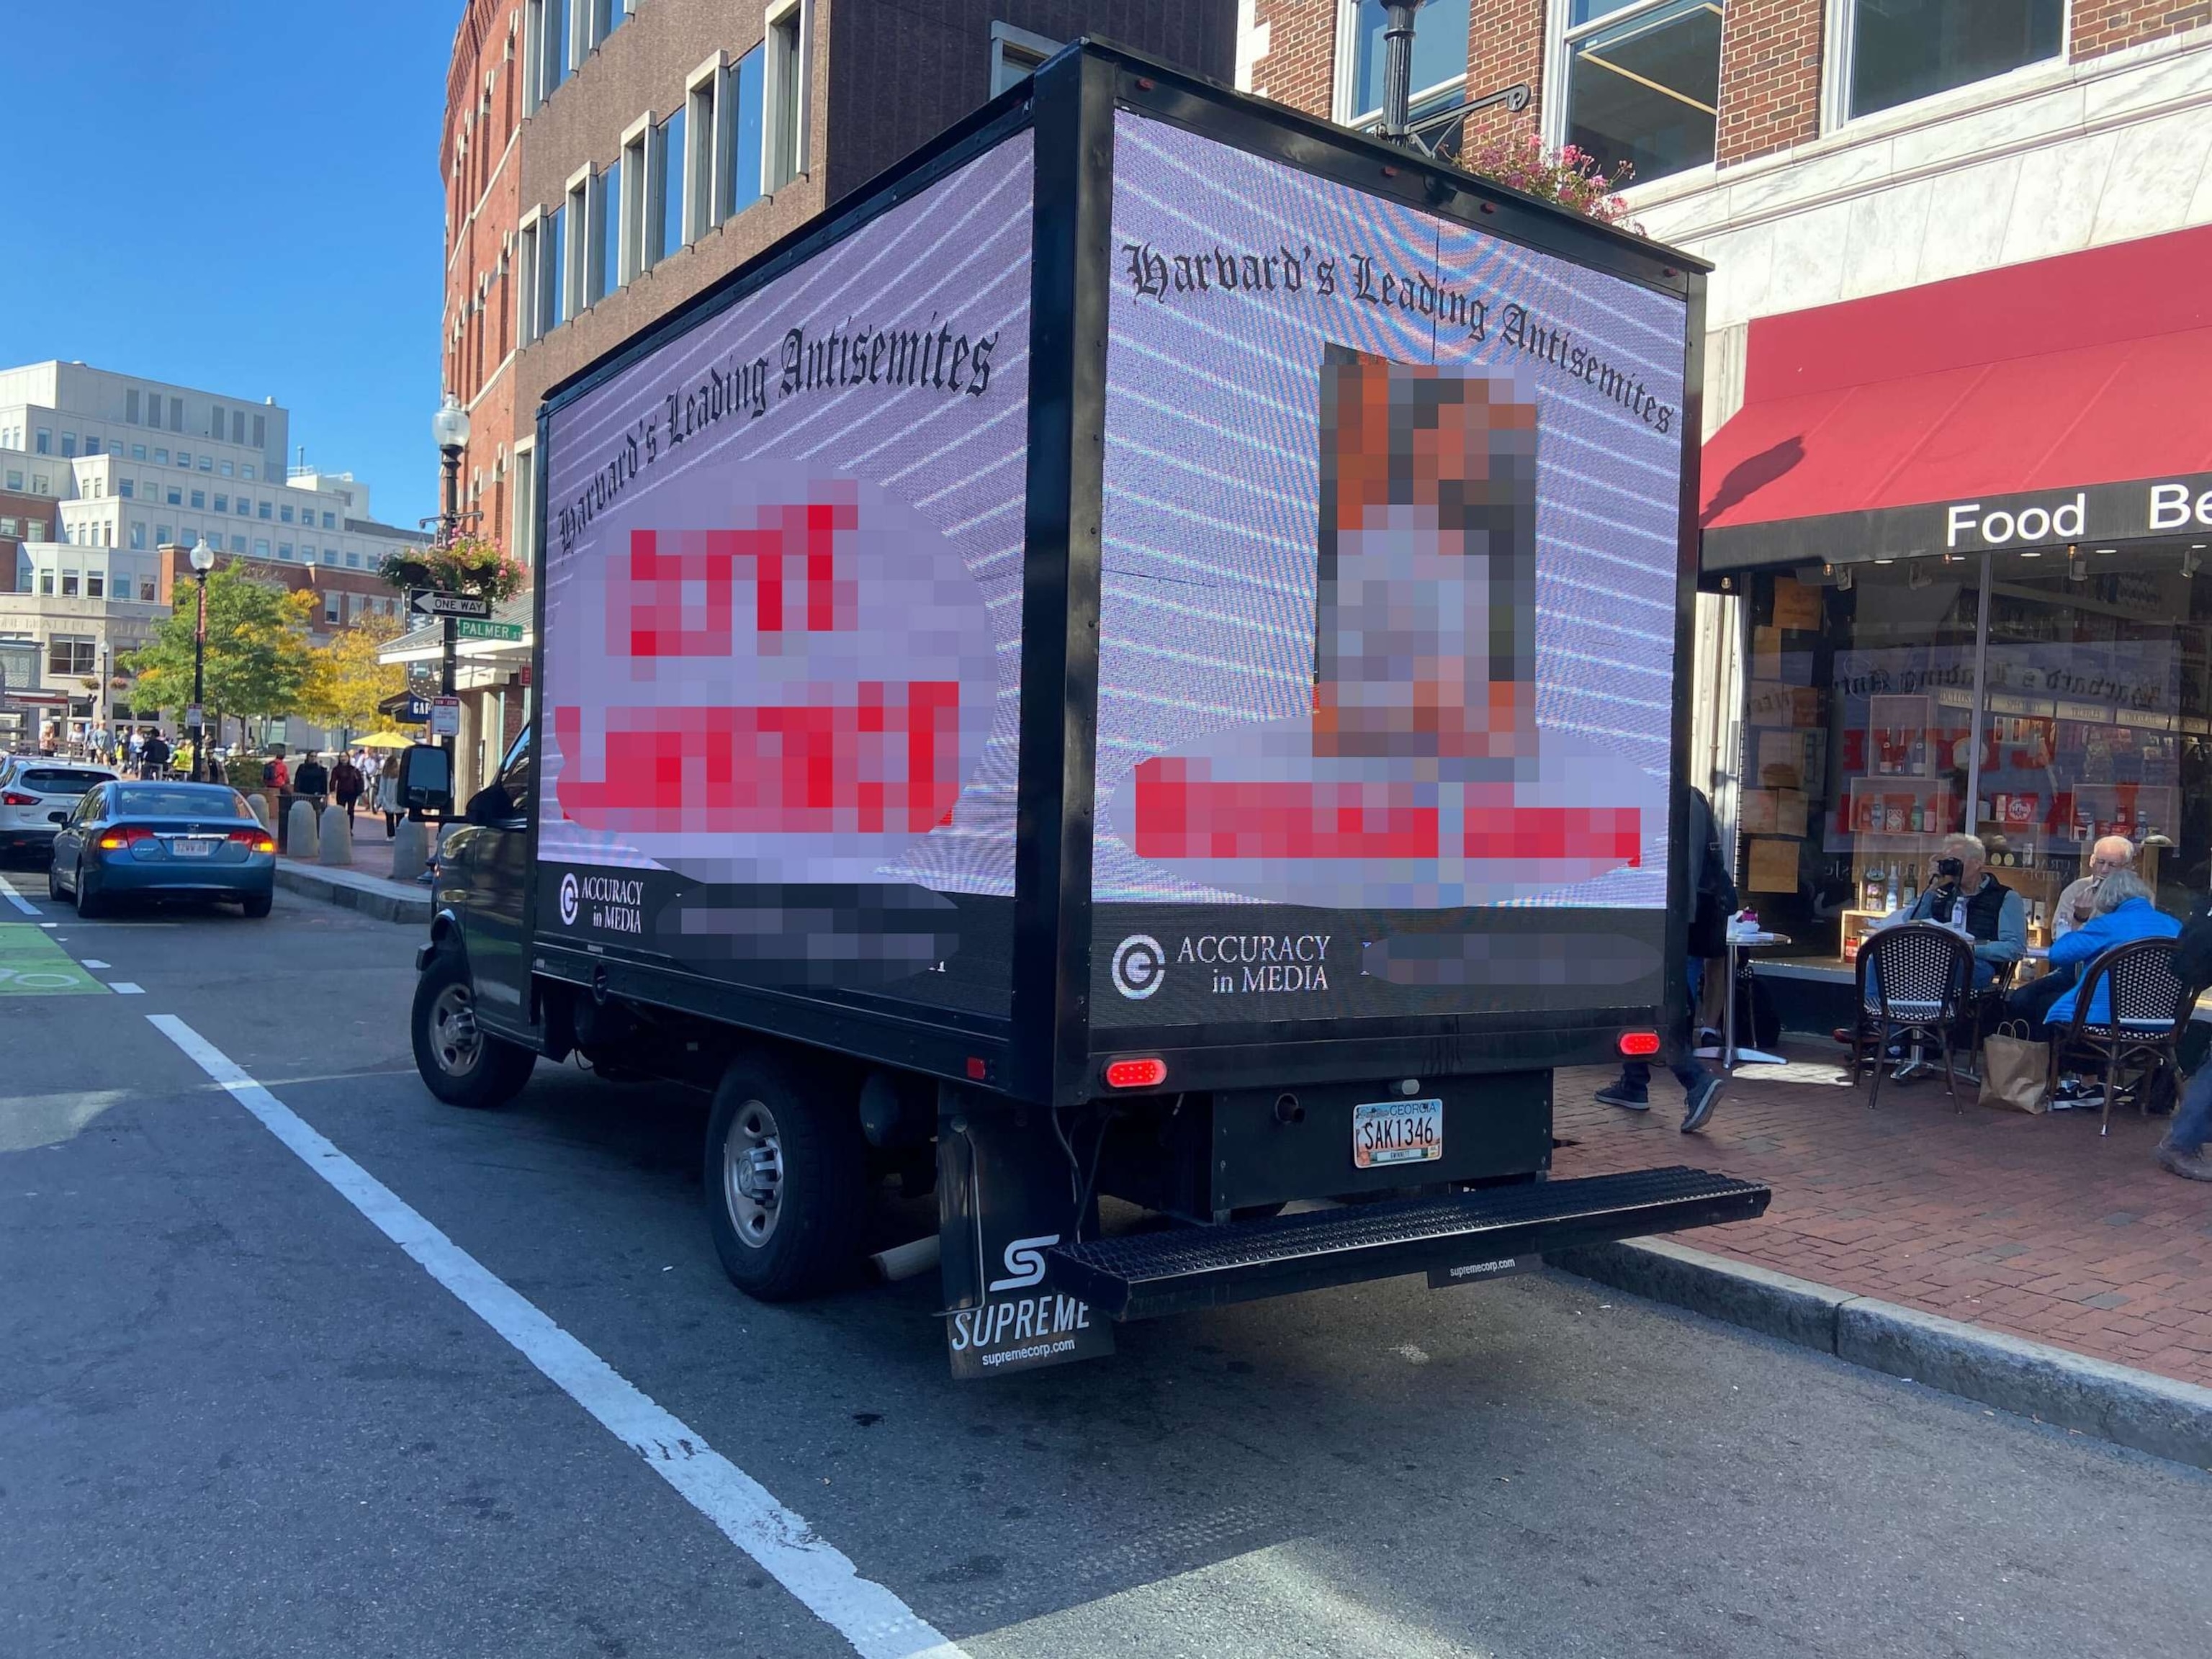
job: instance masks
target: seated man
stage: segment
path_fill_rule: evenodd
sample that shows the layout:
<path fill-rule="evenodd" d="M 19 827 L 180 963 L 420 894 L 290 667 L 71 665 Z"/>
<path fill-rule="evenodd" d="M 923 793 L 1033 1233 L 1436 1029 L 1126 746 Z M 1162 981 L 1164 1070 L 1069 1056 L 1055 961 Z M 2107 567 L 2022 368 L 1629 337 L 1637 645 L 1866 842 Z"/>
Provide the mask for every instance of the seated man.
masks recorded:
<path fill-rule="evenodd" d="M 2023 959 L 2027 947 L 2026 908 L 2021 896 L 1988 872 L 1986 848 L 1978 836 L 1954 833 L 1944 836 L 1929 860 L 1926 887 L 1913 904 L 1884 921 L 1882 928 L 1929 921 L 1960 930 L 1972 941 L 1974 958 L 1972 990 L 1984 991 L 1994 983 L 1999 966 Z M 1900 1081 L 1921 1075 L 1929 1070 L 1915 1054 L 1895 1074 Z M 1892 1043 L 1892 1056 L 1902 1058 L 1900 1046 Z"/>
<path fill-rule="evenodd" d="M 2122 836 L 2100 837 L 2092 847 L 2086 872 L 2062 890 L 2052 919 L 2054 945 L 2088 922 L 2094 915 L 2099 890 L 2105 878 L 2119 872 L 2133 872 L 2136 850 L 2133 843 Z M 2007 1019 L 2024 1019 L 2035 1025 L 2047 1018 L 2052 1005 L 2078 981 L 2081 961 L 2069 960 L 2063 966 L 2054 953 L 2049 972 L 2008 994 L 2002 1016 Z"/>

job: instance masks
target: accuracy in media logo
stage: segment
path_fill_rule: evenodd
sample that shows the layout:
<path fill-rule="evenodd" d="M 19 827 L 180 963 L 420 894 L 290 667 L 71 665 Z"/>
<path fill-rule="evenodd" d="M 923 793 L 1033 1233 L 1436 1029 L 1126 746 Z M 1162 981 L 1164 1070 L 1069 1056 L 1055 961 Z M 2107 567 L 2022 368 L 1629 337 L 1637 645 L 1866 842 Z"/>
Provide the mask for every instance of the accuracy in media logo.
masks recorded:
<path fill-rule="evenodd" d="M 1157 993 L 1164 977 L 1164 952 L 1158 942 L 1149 935 L 1137 934 L 1126 938 L 1115 949 L 1111 965 L 1111 976 L 1115 988 L 1127 1000 L 1144 1000 Z"/>
<path fill-rule="evenodd" d="M 560 885 L 559 902 L 561 918 L 564 925 L 572 925 L 576 921 L 579 907 L 579 890 L 576 876 L 573 872 L 564 874 Z"/>

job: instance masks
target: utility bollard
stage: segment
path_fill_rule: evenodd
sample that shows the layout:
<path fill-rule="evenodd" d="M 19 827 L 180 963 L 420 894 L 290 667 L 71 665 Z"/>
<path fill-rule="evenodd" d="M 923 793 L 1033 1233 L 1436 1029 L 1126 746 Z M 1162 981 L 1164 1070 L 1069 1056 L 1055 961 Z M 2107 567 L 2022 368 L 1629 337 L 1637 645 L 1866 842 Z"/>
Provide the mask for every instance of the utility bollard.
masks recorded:
<path fill-rule="evenodd" d="M 291 857 L 301 860 L 310 860 L 317 857 L 318 845 L 314 808 L 312 802 L 302 798 L 295 798 L 291 805 L 287 824 L 285 851 Z"/>
<path fill-rule="evenodd" d="M 319 828 L 319 863 L 327 866 L 349 866 L 354 863 L 351 825 L 344 808 L 333 801 L 324 808 Z"/>
<path fill-rule="evenodd" d="M 263 793 L 256 792 L 245 796 L 250 809 L 264 830 L 271 829 L 272 822 L 271 811 L 267 797 Z"/>
<path fill-rule="evenodd" d="M 426 826 L 420 819 L 404 817 L 397 826 L 392 843 L 391 878 L 397 882 L 413 882 L 419 878 L 426 866 L 428 846 Z"/>

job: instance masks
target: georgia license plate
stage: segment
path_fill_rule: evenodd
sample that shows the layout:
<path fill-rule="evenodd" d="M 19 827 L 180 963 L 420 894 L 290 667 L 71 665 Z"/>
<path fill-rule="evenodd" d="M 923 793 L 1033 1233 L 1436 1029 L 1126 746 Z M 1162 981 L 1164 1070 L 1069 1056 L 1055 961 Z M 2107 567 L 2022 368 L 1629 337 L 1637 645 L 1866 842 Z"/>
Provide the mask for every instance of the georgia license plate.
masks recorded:
<path fill-rule="evenodd" d="M 172 849 L 176 855 L 183 857 L 206 857 L 211 855 L 216 843 L 212 838 L 177 837 L 171 842 Z"/>
<path fill-rule="evenodd" d="M 1425 1099 L 1355 1105 L 1352 1126 L 1352 1157 L 1356 1169 L 1442 1159 L 1442 1100 Z"/>

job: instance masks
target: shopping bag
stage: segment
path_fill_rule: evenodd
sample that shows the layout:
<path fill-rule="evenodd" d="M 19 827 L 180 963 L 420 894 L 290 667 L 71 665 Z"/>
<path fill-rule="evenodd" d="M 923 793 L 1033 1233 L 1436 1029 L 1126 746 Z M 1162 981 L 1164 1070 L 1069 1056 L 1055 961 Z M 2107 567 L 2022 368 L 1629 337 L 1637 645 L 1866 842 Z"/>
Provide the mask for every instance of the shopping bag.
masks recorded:
<path fill-rule="evenodd" d="M 2004 1022 L 1984 1039 L 1979 1105 L 2037 1115 L 2048 1113 L 2051 1103 L 2049 1084 L 2050 1045 L 2030 1040 L 2028 1022 L 2015 1020 Z"/>

